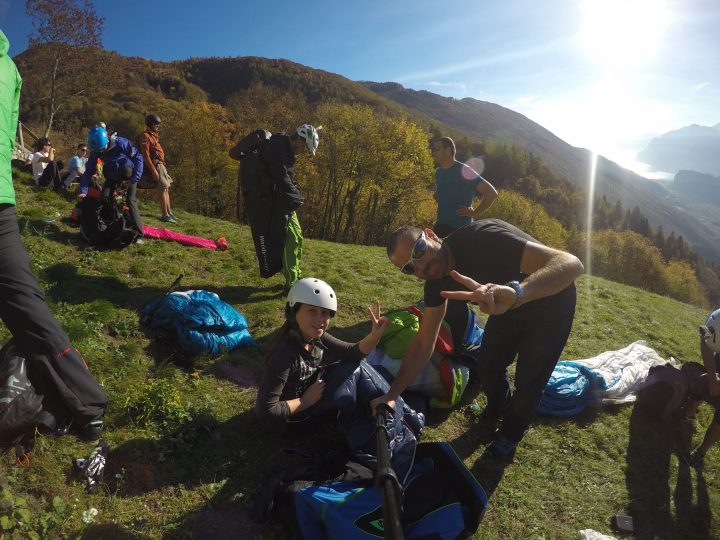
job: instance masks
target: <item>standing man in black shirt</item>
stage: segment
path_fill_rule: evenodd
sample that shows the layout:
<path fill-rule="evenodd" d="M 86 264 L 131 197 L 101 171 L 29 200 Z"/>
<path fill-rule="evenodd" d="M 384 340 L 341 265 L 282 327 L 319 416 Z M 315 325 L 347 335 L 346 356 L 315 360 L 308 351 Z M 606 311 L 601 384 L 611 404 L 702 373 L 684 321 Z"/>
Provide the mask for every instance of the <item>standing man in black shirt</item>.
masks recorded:
<path fill-rule="evenodd" d="M 429 360 L 449 299 L 476 303 L 489 316 L 477 362 L 477 368 L 487 399 L 482 421 L 499 428 L 488 449 L 492 456 L 511 460 L 516 446 L 526 432 L 533 418 L 545 386 L 566 343 L 573 322 L 576 298 L 574 281 L 584 270 L 582 263 L 574 255 L 545 246 L 519 229 L 501 220 L 484 219 L 461 228 L 442 240 L 430 229 L 402 227 L 389 236 L 387 250 L 390 261 L 404 273 L 426 280 L 424 289 L 425 313 L 419 330 L 388 393 L 373 402 L 392 402 L 408 386 Z M 506 369 L 516 357 L 515 391 L 511 392 Z"/>

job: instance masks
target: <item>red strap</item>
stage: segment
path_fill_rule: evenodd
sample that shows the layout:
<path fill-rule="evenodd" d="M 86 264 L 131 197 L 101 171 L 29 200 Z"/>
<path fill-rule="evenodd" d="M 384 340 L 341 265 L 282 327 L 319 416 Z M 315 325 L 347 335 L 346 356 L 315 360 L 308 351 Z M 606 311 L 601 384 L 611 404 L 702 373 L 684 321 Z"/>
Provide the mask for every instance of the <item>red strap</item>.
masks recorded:
<path fill-rule="evenodd" d="M 19 466 L 23 468 L 29 468 L 30 466 L 30 461 L 29 456 L 27 453 L 23 453 L 16 456 L 16 460 Z"/>
<path fill-rule="evenodd" d="M 452 355 L 454 351 L 452 336 L 452 334 L 441 324 L 435 346 L 435 350 L 442 355 Z M 416 306 L 414 305 L 407 308 L 408 312 L 412 313 L 422 320 L 424 313 Z"/>

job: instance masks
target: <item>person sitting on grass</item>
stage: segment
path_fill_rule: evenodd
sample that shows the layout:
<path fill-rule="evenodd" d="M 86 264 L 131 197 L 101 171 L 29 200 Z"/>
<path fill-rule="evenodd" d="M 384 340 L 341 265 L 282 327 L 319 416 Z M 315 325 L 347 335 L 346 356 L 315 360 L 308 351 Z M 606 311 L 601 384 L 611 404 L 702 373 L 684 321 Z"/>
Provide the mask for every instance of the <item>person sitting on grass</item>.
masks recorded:
<path fill-rule="evenodd" d="M 307 420 L 328 418 L 334 409 L 330 399 L 321 401 L 326 385 L 323 374 L 326 368 L 321 366 L 326 355 L 342 364 L 349 362 L 355 366 L 376 347 L 388 323 L 386 318 L 380 316 L 380 305 L 376 302 L 369 309 L 372 326 L 370 332 L 357 343 L 348 343 L 335 338 L 327 332 L 331 319 L 337 311 L 337 298 L 331 286 L 315 277 L 298 280 L 290 289 L 285 307 L 285 322 L 277 332 L 270 345 L 264 372 L 259 387 L 255 410 L 256 415 L 261 422 L 269 426 L 281 426 L 287 435 L 298 435 L 310 432 L 321 423 Z M 334 369 L 335 365 L 326 367 Z"/>
<path fill-rule="evenodd" d="M 88 149 L 86 143 L 81 143 L 77 145 L 75 155 L 69 160 L 68 171 L 63 177 L 62 175 L 63 185 L 66 189 L 84 173 L 87 161 Z"/>
<path fill-rule="evenodd" d="M 686 418 L 695 419 L 700 402 L 706 402 L 713 406 L 715 410 L 713 419 L 706 431 L 702 443 L 689 454 L 686 458 L 687 463 L 694 468 L 701 468 L 707 452 L 716 442 L 720 441 L 720 382 L 719 378 L 720 370 L 720 309 L 716 309 L 709 316 L 704 325 L 700 327 L 700 350 L 705 372 L 698 378 L 696 385 L 691 378 L 688 392 L 690 397 L 685 409 Z"/>
<path fill-rule="evenodd" d="M 56 191 L 61 189 L 63 185 L 59 171 L 64 167 L 63 161 L 56 161 L 55 150 L 46 136 L 37 140 L 34 145 L 36 151 L 32 155 L 31 160 L 34 182 L 36 186 L 41 187 L 51 186 Z"/>

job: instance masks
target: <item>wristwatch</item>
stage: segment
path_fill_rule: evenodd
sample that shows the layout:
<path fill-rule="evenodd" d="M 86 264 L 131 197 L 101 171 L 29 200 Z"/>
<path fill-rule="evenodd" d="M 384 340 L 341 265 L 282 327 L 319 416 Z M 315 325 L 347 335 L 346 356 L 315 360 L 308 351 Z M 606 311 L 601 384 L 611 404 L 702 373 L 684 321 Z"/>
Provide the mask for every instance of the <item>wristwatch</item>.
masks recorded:
<path fill-rule="evenodd" d="M 514 280 L 509 282 L 504 285 L 510 287 L 515 290 L 516 296 L 516 300 L 514 304 L 509 309 L 513 309 L 520 306 L 522 302 L 524 295 L 524 291 L 519 281 Z"/>

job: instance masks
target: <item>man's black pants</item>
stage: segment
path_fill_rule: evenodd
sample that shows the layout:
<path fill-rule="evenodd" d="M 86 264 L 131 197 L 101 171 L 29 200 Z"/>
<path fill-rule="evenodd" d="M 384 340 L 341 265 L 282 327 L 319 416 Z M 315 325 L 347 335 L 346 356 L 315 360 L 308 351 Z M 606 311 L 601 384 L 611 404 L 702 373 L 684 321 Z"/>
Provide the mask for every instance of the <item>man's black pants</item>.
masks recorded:
<path fill-rule="evenodd" d="M 57 161 L 52 161 L 47 164 L 38 180 L 38 186 L 43 187 L 50 186 L 53 190 L 57 191 L 64 187 L 63 181 L 59 172 L 62 167 Z"/>
<path fill-rule="evenodd" d="M 545 387 L 563 350 L 572 327 L 576 301 L 576 288 L 572 285 L 553 297 L 538 300 L 499 316 L 490 316 L 487 321 L 480 350 L 477 359 L 477 368 L 487 399 L 487 408 L 489 412 L 503 418 L 499 433 L 513 443 L 520 441 L 534 417 Z M 516 358 L 515 391 L 511 391 L 507 368 Z"/>
<path fill-rule="evenodd" d="M 33 357 L 46 356 L 54 373 L 45 373 L 49 377 L 59 377 L 74 393 L 70 403 L 66 403 L 76 421 L 84 423 L 103 416 L 107 401 L 106 393 L 89 372 L 82 357 L 71 345 L 68 337 L 46 303 L 37 279 L 31 270 L 28 257 L 21 240 L 14 205 L 2 204 L 0 208 L 0 317 L 12 334 L 18 348 L 26 358 L 30 366 L 43 364 L 33 361 Z"/>

